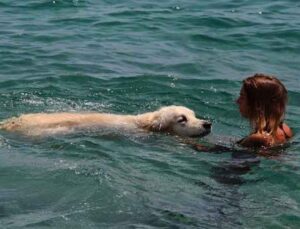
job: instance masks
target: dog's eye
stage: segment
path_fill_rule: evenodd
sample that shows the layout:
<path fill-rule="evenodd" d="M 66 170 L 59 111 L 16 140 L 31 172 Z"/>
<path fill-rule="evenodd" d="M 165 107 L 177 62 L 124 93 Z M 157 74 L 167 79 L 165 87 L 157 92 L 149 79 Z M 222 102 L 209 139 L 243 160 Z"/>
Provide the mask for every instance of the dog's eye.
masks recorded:
<path fill-rule="evenodd" d="M 178 123 L 183 123 L 187 122 L 187 119 L 185 115 L 181 115 L 177 120 Z"/>

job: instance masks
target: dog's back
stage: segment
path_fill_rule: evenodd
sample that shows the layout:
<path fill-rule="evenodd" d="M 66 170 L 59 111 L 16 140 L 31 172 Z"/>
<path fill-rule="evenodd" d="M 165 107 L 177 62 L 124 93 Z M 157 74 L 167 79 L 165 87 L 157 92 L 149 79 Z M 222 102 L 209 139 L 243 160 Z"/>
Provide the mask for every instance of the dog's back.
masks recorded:
<path fill-rule="evenodd" d="M 0 129 L 13 132 L 16 132 L 27 135 L 38 135 L 62 133 L 69 133 L 79 129 L 79 130 L 91 128 L 117 128 L 130 130 L 135 129 L 141 129 L 158 132 L 166 132 L 177 135 L 193 137 L 206 135 L 210 132 L 211 124 L 204 120 L 197 119 L 193 111 L 185 107 L 179 106 L 170 106 L 159 109 L 158 111 L 150 112 L 138 115 L 120 115 L 105 113 L 45 113 L 27 114 L 5 120 L 0 126 Z"/>
<path fill-rule="evenodd" d="M 100 127 L 120 127 L 126 125 L 128 128 L 132 123 L 133 116 L 119 115 L 110 114 L 104 113 L 38 113 L 34 114 L 27 114 L 5 120 L 0 124 L 0 129 L 13 132 L 18 132 L 24 134 L 33 135 L 37 135 L 48 132 L 55 133 L 60 133 L 69 131 L 73 129 Z"/>

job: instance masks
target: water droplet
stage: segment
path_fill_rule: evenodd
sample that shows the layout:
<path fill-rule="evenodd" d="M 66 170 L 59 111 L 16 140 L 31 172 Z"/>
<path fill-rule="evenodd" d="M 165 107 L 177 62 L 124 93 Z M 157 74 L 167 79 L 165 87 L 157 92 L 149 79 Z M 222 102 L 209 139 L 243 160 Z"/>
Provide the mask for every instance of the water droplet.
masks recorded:
<path fill-rule="evenodd" d="M 76 7 L 78 4 L 79 0 L 73 0 L 73 3 Z"/>
<path fill-rule="evenodd" d="M 212 90 L 213 92 L 217 92 L 217 89 L 212 86 L 211 85 L 210 90 Z"/>
<path fill-rule="evenodd" d="M 62 218 L 67 221 L 70 219 L 64 215 L 61 215 Z"/>

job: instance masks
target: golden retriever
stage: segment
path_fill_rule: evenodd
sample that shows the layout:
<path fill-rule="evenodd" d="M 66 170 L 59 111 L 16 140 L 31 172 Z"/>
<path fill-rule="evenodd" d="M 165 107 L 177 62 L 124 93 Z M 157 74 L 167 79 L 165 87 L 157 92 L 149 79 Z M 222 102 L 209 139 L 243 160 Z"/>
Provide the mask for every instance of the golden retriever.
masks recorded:
<path fill-rule="evenodd" d="M 18 117 L 14 117 L 3 121 L 0 125 L 0 129 L 32 136 L 39 136 L 62 133 L 63 134 L 85 129 L 94 128 L 98 129 L 103 128 L 115 128 L 131 130 L 137 129 L 141 129 L 156 132 L 164 132 L 181 136 L 190 137 L 199 137 L 207 135 L 211 130 L 211 123 L 205 120 L 197 119 L 193 111 L 183 106 L 167 106 L 153 112 L 135 115 L 121 115 L 106 113 L 45 113 L 25 114 Z"/>

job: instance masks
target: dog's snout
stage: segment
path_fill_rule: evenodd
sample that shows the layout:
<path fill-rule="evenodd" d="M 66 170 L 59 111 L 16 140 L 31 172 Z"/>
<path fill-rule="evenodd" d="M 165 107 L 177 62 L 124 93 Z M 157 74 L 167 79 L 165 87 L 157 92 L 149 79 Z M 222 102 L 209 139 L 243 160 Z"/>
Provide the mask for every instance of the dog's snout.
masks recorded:
<path fill-rule="evenodd" d="M 205 122 L 203 123 L 203 127 L 206 129 L 211 129 L 212 123 L 207 121 L 208 122 Z"/>

